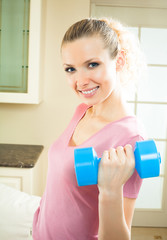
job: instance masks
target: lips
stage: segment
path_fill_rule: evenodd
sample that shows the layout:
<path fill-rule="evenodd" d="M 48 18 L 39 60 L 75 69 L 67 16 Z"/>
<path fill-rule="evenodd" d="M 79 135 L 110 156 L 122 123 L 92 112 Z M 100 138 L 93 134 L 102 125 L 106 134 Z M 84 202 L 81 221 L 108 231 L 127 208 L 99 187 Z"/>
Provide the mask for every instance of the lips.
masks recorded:
<path fill-rule="evenodd" d="M 86 98 L 90 98 L 95 95 L 97 91 L 99 88 L 99 86 L 96 87 L 88 89 L 80 90 L 79 91 L 82 95 L 82 96 Z"/>
<path fill-rule="evenodd" d="M 98 85 L 97 87 L 89 89 L 83 90 L 79 90 L 83 95 L 89 97 L 87 96 L 91 96 L 94 95 L 99 87 Z"/>

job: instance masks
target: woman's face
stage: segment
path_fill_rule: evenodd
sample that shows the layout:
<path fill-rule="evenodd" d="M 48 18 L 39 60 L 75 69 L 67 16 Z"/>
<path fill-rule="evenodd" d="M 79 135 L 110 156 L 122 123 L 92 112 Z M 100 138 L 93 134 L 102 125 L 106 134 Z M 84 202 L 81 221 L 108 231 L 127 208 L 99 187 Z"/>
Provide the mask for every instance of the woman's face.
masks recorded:
<path fill-rule="evenodd" d="M 116 60 L 111 59 L 108 48 L 104 48 L 104 43 L 100 37 L 95 36 L 93 37 L 86 37 L 75 40 L 75 41 L 64 44 L 62 48 L 62 55 L 63 65 L 66 72 L 68 81 L 73 90 L 74 90 L 84 103 L 91 105 L 95 105 L 101 103 L 111 95 L 116 86 Z"/>

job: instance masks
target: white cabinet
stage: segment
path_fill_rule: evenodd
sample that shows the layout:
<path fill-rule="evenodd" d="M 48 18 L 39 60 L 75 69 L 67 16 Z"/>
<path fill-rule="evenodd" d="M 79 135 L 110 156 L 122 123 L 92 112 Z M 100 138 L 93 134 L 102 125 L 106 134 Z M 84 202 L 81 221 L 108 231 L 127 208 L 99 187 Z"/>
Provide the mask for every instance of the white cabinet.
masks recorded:
<path fill-rule="evenodd" d="M 0 103 L 16 103 L 33 104 L 37 104 L 41 102 L 41 93 L 40 70 L 40 46 L 41 38 L 40 40 L 41 26 L 41 18 L 42 0 L 33 0 L 31 1 L 27 0 L 17 1 L 19 0 L 11 1 L 5 0 L 0 7 L 0 15 L 3 21 L 0 21 L 0 90 Z"/>
<path fill-rule="evenodd" d="M 28 193 L 28 194 L 37 195 L 41 196 L 43 189 L 42 190 L 43 185 L 41 183 L 42 176 L 41 176 L 43 172 L 42 161 L 41 153 L 43 149 L 43 145 L 31 145 L 9 144 L 0 144 L 0 183 L 2 183 L 15 188 L 21 191 Z"/>
<path fill-rule="evenodd" d="M 4 167 L 0 167 L 0 183 L 2 183 L 21 191 L 25 192 L 29 194 L 35 195 L 39 195 L 40 197 L 42 189 L 41 188 L 42 186 L 41 181 L 42 163 L 40 157 L 36 164 L 33 168 L 24 168 Z"/>

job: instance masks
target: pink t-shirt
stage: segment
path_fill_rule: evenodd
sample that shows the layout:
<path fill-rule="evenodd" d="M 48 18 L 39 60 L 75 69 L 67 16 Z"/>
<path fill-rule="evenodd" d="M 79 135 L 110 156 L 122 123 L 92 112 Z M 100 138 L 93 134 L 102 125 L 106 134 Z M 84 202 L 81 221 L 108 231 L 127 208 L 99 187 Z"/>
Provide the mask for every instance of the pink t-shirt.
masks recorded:
<path fill-rule="evenodd" d="M 103 151 L 113 147 L 115 148 L 120 145 L 123 146 L 129 143 L 134 147 L 136 141 L 143 140 L 143 133 L 135 116 L 129 116 L 108 124 L 98 132 L 96 133 L 79 146 L 76 147 L 68 145 L 76 126 L 79 121 L 84 115 L 89 106 L 82 104 L 77 107 L 77 109 L 73 117 L 67 128 L 64 132 L 51 147 L 49 151 L 47 183 L 46 188 L 39 207 L 35 213 L 33 224 L 33 240 L 93 240 L 98 239 L 98 189 L 97 185 L 94 185 L 78 187 L 75 174 L 74 165 L 74 149 L 80 147 L 93 147 L 97 153 L 98 157 L 102 156 Z M 125 184 L 123 190 L 123 196 L 129 198 L 137 198 L 142 182 L 138 174 L 135 170 L 132 176 Z"/>

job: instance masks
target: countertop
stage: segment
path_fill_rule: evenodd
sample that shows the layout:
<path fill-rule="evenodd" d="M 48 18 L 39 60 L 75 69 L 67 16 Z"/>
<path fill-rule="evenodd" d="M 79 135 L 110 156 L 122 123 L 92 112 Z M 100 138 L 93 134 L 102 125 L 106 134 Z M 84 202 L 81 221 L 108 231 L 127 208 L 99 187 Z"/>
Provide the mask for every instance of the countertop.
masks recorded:
<path fill-rule="evenodd" d="M 33 168 L 35 165 L 44 147 L 41 145 L 31 145 L 13 144 L 0 144 L 0 167 L 7 167 L 26 168 Z"/>

